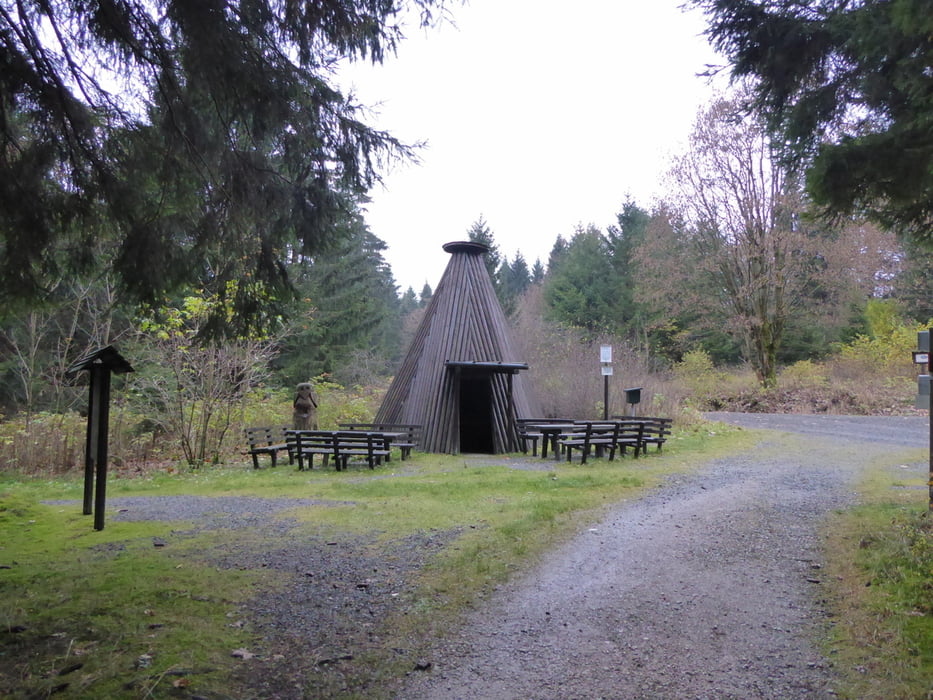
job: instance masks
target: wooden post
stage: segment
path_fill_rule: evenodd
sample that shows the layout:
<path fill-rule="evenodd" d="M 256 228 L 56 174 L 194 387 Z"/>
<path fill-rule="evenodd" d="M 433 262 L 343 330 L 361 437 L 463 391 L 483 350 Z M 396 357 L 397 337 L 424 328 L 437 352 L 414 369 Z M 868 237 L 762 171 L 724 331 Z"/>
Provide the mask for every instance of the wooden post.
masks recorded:
<path fill-rule="evenodd" d="M 609 376 L 605 374 L 604 379 L 604 411 L 603 420 L 608 420 L 609 412 Z"/>
<path fill-rule="evenodd" d="M 83 514 L 94 514 L 94 530 L 102 530 L 104 526 L 109 429 L 109 413 L 111 378 L 111 372 L 121 373 L 132 372 L 133 368 L 111 345 L 95 352 L 72 365 L 66 372 L 66 376 L 73 376 L 84 369 L 89 372 L 89 391 L 88 422 L 86 436 Z"/>
<path fill-rule="evenodd" d="M 86 434 L 83 515 L 89 515 L 93 513 L 93 498 L 97 432 L 97 418 L 95 414 L 96 408 L 99 404 L 98 389 L 98 383 L 95 379 L 93 369 L 91 369 L 91 378 L 89 386 L 88 405 L 88 416 Z"/>
<path fill-rule="evenodd" d="M 99 531 L 104 528 L 106 496 L 106 484 L 108 457 L 109 427 L 109 413 L 111 372 L 109 368 L 101 368 L 97 382 L 99 386 L 99 395 L 96 454 L 96 471 L 94 529 Z"/>

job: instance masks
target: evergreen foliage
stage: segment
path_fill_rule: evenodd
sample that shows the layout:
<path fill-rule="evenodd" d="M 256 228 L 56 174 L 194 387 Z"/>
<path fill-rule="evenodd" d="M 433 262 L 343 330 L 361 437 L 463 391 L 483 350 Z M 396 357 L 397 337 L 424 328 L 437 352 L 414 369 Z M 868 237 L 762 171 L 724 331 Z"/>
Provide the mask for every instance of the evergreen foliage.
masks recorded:
<path fill-rule="evenodd" d="M 433 291 L 430 285 L 426 282 L 423 287 L 420 296 L 420 306 L 423 307 L 427 306 L 433 296 Z"/>
<path fill-rule="evenodd" d="M 544 267 L 539 259 L 536 259 L 530 273 L 532 284 L 540 284 L 544 279 L 546 272 Z"/>
<path fill-rule="evenodd" d="M 618 279 L 613 268 L 611 247 L 605 236 L 594 226 L 578 229 L 568 244 L 562 247 L 557 257 L 552 252 L 552 261 L 544 288 L 544 296 L 553 320 L 584 329 L 594 334 L 617 328 L 620 315 L 619 310 Z"/>
<path fill-rule="evenodd" d="M 400 311 L 402 315 L 406 315 L 419 308 L 419 299 L 413 288 L 409 286 L 400 299 Z"/>
<path fill-rule="evenodd" d="M 167 0 L 139 3 L 105 0 L 88 4 L 71 0 L 1 0 L 0 17 L 0 302 L 40 298 L 63 273 L 92 266 L 91 244 L 104 237 L 112 248 L 112 266 L 125 294 L 142 301 L 160 304 L 164 293 L 184 284 L 198 286 L 232 301 L 234 332 L 247 332 L 268 323 L 270 306 L 288 290 L 285 254 L 295 247 L 307 256 L 319 252 L 335 236 L 335 227 L 352 213 L 354 200 L 377 180 L 382 160 L 411 155 L 408 146 L 362 122 L 359 107 L 332 86 L 332 66 L 340 59 L 381 61 L 402 39 L 396 16 L 406 5 L 422 10 L 425 21 L 443 0 L 329 0 L 314 2 L 187 2 Z"/>
<path fill-rule="evenodd" d="M 907 317 L 915 321 L 923 321 L 927 319 L 933 319 L 933 294 L 930 289 L 933 284 L 933 248 L 926 248 L 913 242 L 908 242 L 904 247 L 903 268 L 893 281 L 893 293 L 902 306 L 903 311 Z"/>
<path fill-rule="evenodd" d="M 771 0 L 693 0 L 693 4 L 705 9 L 710 19 L 709 34 L 715 47 L 731 60 L 733 76 L 755 79 L 753 106 L 765 116 L 788 158 L 808 166 L 807 187 L 815 202 L 836 215 L 866 214 L 884 227 L 902 232 L 929 245 L 933 244 L 933 106 L 930 95 L 930 67 L 933 63 L 933 16 L 928 0 L 820 0 L 816 2 L 775 2 Z"/>
<path fill-rule="evenodd" d="M 311 259 L 301 259 L 293 273 L 301 297 L 290 315 L 295 318 L 297 327 L 282 343 L 278 362 L 280 383 L 291 386 L 326 373 L 346 374 L 367 355 L 366 365 L 377 361 L 384 375 L 387 365 L 396 360 L 401 352 L 401 305 L 391 270 L 381 255 L 387 245 L 369 231 L 359 217 L 341 244 Z"/>
<path fill-rule="evenodd" d="M 617 303 L 619 315 L 617 322 L 623 327 L 635 331 L 634 322 L 639 316 L 634 296 L 636 278 L 633 269 L 635 248 L 643 242 L 651 214 L 639 207 L 632 199 L 627 199 L 623 204 L 621 211 L 617 215 L 617 224 L 608 227 L 606 235 L 611 252 L 611 259 L 618 283 L 617 292 L 618 296 Z"/>
<path fill-rule="evenodd" d="M 518 252 L 510 265 L 506 259 L 500 269 L 499 277 L 502 290 L 502 295 L 508 302 L 510 306 L 514 307 L 514 303 L 525 291 L 531 283 L 531 274 L 522 253 Z"/>
<path fill-rule="evenodd" d="M 489 227 L 483 215 L 480 215 L 467 231 L 468 241 L 479 243 L 486 245 L 489 249 L 484 258 L 484 263 L 498 293 L 498 273 L 503 262 L 498 246 L 495 241 L 494 234 Z"/>

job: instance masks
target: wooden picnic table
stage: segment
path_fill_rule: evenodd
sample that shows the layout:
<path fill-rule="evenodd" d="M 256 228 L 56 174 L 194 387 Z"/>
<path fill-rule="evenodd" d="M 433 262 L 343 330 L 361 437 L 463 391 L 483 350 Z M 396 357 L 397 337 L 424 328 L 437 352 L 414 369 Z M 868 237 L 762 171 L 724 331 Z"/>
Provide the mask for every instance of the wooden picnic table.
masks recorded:
<path fill-rule="evenodd" d="M 604 426 L 614 427 L 620 426 L 616 445 L 624 455 L 627 448 L 632 447 L 634 457 L 645 452 L 646 442 L 651 440 L 646 426 L 652 419 L 644 419 L 637 417 L 614 417 L 609 419 L 589 420 L 579 420 L 523 421 L 522 426 L 524 431 L 542 434 L 541 458 L 547 458 L 549 445 L 556 460 L 560 459 L 560 442 L 561 438 L 585 431 L 585 426 L 590 425 L 595 427 Z M 595 447 L 597 454 L 602 454 L 603 446 L 598 443 Z"/>
<path fill-rule="evenodd" d="M 579 428 L 579 424 L 569 421 L 557 423 L 553 422 L 531 423 L 524 424 L 526 429 L 542 434 L 541 457 L 546 459 L 548 452 L 548 446 L 550 442 L 552 448 L 556 459 L 560 457 L 557 447 L 557 440 L 563 434 L 572 432 Z"/>

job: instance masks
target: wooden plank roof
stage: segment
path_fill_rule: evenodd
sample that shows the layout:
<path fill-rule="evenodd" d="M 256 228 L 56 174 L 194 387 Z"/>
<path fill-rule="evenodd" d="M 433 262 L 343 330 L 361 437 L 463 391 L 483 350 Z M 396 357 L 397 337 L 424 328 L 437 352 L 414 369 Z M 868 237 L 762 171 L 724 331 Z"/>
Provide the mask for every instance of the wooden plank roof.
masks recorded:
<path fill-rule="evenodd" d="M 489 373 L 491 391 L 494 452 L 517 451 L 517 443 L 514 433 L 514 418 L 533 417 L 540 413 L 525 376 L 519 372 L 529 367 L 517 355 L 504 313 L 501 308 L 483 259 L 488 247 L 477 242 L 453 242 L 443 246 L 451 258 L 427 308 L 423 319 L 377 414 L 376 422 L 422 424 L 421 447 L 428 452 L 456 453 L 460 451 L 459 379 L 461 371 Z"/>

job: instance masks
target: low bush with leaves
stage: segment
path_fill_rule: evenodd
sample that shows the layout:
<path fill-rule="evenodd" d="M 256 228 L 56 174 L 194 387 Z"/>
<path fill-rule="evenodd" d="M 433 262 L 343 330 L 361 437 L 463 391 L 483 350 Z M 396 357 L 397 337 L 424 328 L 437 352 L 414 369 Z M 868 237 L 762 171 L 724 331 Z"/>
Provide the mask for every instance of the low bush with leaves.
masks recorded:
<path fill-rule="evenodd" d="M 84 469 L 87 420 L 85 416 L 72 412 L 64 414 L 44 413 L 20 416 L 0 422 L 0 471 L 27 474 L 63 474 Z M 181 440 L 173 435 L 169 428 L 156 422 L 146 410 L 140 410 L 127 388 L 114 391 L 110 414 L 109 460 L 111 469 L 118 474 L 130 474 L 170 466 L 174 471 L 179 463 L 188 464 L 187 454 L 180 449 Z M 244 428 L 252 426 L 291 427 L 294 393 L 292 389 L 255 387 L 240 399 L 215 445 L 213 463 L 246 462 Z M 341 423 L 371 421 L 385 391 L 385 386 L 348 388 L 318 377 L 314 382 L 321 406 L 319 416 L 321 427 L 335 428 Z M 190 411 L 200 411 L 200 402 L 191 402 Z"/>

